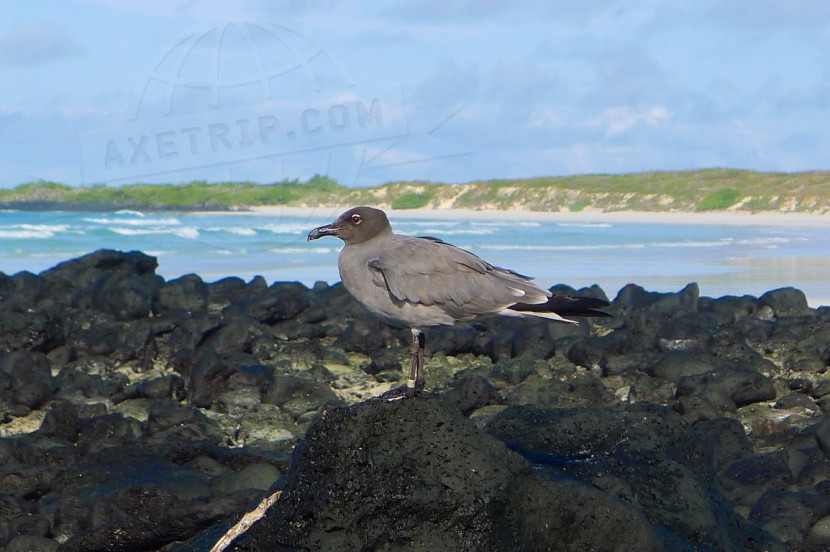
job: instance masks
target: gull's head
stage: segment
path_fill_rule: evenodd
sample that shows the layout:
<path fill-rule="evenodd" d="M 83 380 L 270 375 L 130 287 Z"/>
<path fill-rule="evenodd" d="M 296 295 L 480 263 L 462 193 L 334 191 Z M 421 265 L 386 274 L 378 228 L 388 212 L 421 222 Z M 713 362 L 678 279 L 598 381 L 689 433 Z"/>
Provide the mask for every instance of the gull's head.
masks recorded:
<path fill-rule="evenodd" d="M 339 216 L 333 223 L 313 229 L 308 235 L 307 240 L 313 240 L 327 236 L 334 236 L 339 238 L 349 245 L 364 242 L 384 233 L 391 233 L 391 227 L 385 213 L 381 210 L 366 206 L 359 206 L 350 209 Z"/>

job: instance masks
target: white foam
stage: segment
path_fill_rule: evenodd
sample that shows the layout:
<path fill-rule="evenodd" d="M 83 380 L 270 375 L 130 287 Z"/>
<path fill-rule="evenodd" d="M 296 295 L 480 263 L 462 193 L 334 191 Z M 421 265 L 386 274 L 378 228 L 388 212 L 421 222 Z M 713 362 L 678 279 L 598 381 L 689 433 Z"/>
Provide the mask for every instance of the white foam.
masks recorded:
<path fill-rule="evenodd" d="M 473 228 L 467 229 L 450 230 L 431 228 L 426 228 L 418 232 L 423 233 L 437 237 L 448 235 L 490 235 L 496 233 L 496 230 L 491 228 L 481 228 L 477 229 Z"/>
<path fill-rule="evenodd" d="M 690 240 L 667 242 L 656 242 L 649 245 L 657 247 L 675 248 L 690 247 L 719 247 L 732 244 L 734 241 L 730 239 L 723 239 L 719 240 L 699 241 Z"/>
<path fill-rule="evenodd" d="M 310 253 L 321 254 L 327 254 L 339 252 L 340 248 L 326 247 L 280 247 L 268 249 L 271 252 L 281 254 L 306 254 Z"/>
<path fill-rule="evenodd" d="M 122 225 L 149 226 L 153 225 L 158 226 L 177 226 L 182 224 L 176 217 L 160 218 L 139 218 L 135 219 L 121 218 L 116 219 L 103 217 L 89 217 L 83 219 L 84 221 L 97 224 L 108 225 Z M 140 217 L 144 217 L 143 213 Z"/>
<path fill-rule="evenodd" d="M 0 238 L 15 239 L 41 239 L 54 237 L 55 233 L 47 229 L 35 230 L 14 229 L 8 230 L 0 229 Z"/>
<path fill-rule="evenodd" d="M 64 232 L 69 229 L 69 225 L 54 225 L 32 224 L 23 223 L 16 226 L 22 229 L 33 230 L 39 230 L 44 229 L 49 230 L 55 232 Z"/>
<path fill-rule="evenodd" d="M 719 247 L 733 245 L 755 245 L 770 248 L 775 248 L 779 245 L 789 243 L 794 240 L 781 237 L 751 238 L 737 239 L 729 237 L 713 240 L 686 240 L 662 242 L 655 242 L 650 245 L 657 247 L 675 247 L 679 248 L 686 247 Z"/>
<path fill-rule="evenodd" d="M 10 239 L 41 239 L 54 237 L 56 234 L 68 232 L 70 227 L 67 225 L 52 225 L 30 224 L 11 225 L 6 227 L 0 227 L 0 237 Z"/>
<path fill-rule="evenodd" d="M 304 234 L 310 231 L 313 228 L 307 224 L 301 223 L 271 223 L 273 224 L 259 225 L 255 229 L 267 231 L 278 234 Z"/>
<path fill-rule="evenodd" d="M 59 253 L 53 251 L 43 252 L 26 252 L 19 249 L 15 251 L 16 256 L 24 256 L 28 258 L 35 258 L 54 259 L 58 262 L 71 258 L 79 257 L 88 253 L 88 250 L 67 251 L 63 251 Z"/>
<path fill-rule="evenodd" d="M 462 223 L 455 221 L 404 221 L 399 224 L 395 225 L 398 226 L 443 226 L 450 227 L 458 225 Z"/>
<path fill-rule="evenodd" d="M 164 233 L 168 233 L 155 229 L 144 229 L 128 228 L 112 227 L 108 229 L 117 234 L 130 236 L 143 235 L 157 234 Z"/>
<path fill-rule="evenodd" d="M 476 249 L 501 250 L 515 250 L 538 251 L 568 251 L 591 250 L 595 250 L 638 249 L 643 249 L 647 246 L 644 244 L 599 244 L 577 245 L 478 245 L 477 244 Z"/>
<path fill-rule="evenodd" d="M 199 237 L 199 232 L 197 228 L 191 227 L 185 227 L 175 230 L 173 233 L 177 236 L 190 239 L 194 239 Z"/>
<path fill-rule="evenodd" d="M 779 245 L 789 243 L 796 240 L 788 238 L 778 237 L 768 237 L 764 238 L 755 238 L 734 240 L 734 243 L 742 245 Z M 805 241 L 805 238 L 800 238 L 796 241 Z"/>
<path fill-rule="evenodd" d="M 164 228 L 132 228 L 112 227 L 108 230 L 121 235 L 133 236 L 163 234 L 161 235 L 171 234 L 181 237 L 191 239 L 199 237 L 199 230 L 193 227 L 186 227 L 174 229 Z"/>
<path fill-rule="evenodd" d="M 231 234 L 242 236 L 254 236 L 257 234 L 255 230 L 250 228 L 234 227 L 223 228 L 223 230 Z"/>

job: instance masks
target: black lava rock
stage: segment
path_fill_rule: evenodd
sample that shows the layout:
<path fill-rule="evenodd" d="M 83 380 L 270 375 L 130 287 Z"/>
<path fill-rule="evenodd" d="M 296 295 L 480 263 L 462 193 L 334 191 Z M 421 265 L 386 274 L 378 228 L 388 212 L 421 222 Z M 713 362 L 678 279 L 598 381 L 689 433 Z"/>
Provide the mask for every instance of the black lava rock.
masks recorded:
<path fill-rule="evenodd" d="M 404 371 L 411 335 L 371 317 L 339 284 L 314 286 L 228 278 L 209 284 L 192 274 L 167 282 L 155 274 L 157 260 L 143 253 L 101 250 L 39 273 L 0 274 L 0 550 L 54 550 L 60 541 L 66 549 L 119 550 L 204 549 L 266 490 L 291 482 L 274 515 L 242 547 L 268 546 L 357 549 L 413 547 L 436 549 L 605 549 L 611 541 L 621 550 L 779 550 L 780 544 L 757 526 L 776 534 L 793 550 L 824 549 L 830 541 L 830 515 L 824 507 L 830 492 L 830 308 L 809 309 L 801 292 L 788 287 L 757 297 L 700 298 L 695 283 L 676 293 L 652 293 L 632 284 L 620 291 L 609 310 L 611 318 L 582 320 L 578 326 L 535 320 L 492 318 L 427 332 L 427 354 L 440 400 L 430 396 L 392 403 L 372 401 L 344 410 L 337 407 L 381 392 Z M 492 420 L 488 437 L 461 416 L 468 413 L 480 427 Z M 749 514 L 756 524 L 737 518 L 733 506 Z M 305 429 L 327 410 L 327 414 L 302 441 Z M 596 286 L 577 293 L 605 298 Z M 188 539 L 210 525 L 200 544 Z M 292 466 L 286 451 L 300 441 Z"/>
<path fill-rule="evenodd" d="M 188 392 L 191 403 L 200 407 L 210 407 L 214 400 L 222 393 L 227 390 L 227 380 L 234 369 L 212 349 L 208 347 L 203 347 L 191 370 L 189 371 Z"/>
<path fill-rule="evenodd" d="M 660 538 L 667 550 L 693 549 L 696 545 L 718 550 L 783 550 L 776 539 L 748 523 L 731 508 L 728 500 L 711 485 L 712 469 L 710 451 L 679 417 L 664 409 L 646 405 L 635 405 L 627 410 L 589 408 L 544 410 L 531 407 L 511 407 L 495 417 L 487 426 L 488 433 L 504 441 L 509 448 L 518 452 L 534 464 L 537 470 L 553 480 L 572 479 L 601 490 L 627 504 L 634 510 L 661 527 Z"/>
<path fill-rule="evenodd" d="M 825 416 L 817 426 L 815 432 L 815 438 L 818 446 L 829 460 L 830 458 L 830 416 Z"/>
<path fill-rule="evenodd" d="M 682 379 L 687 376 L 693 376 L 708 372 L 716 368 L 712 365 L 712 361 L 707 359 L 698 353 L 694 353 L 685 351 L 670 351 L 660 357 L 659 361 L 648 372 L 650 375 L 670 381 L 676 384 Z"/>
<path fill-rule="evenodd" d="M 263 402 L 278 406 L 296 419 L 309 412 L 315 412 L 326 406 L 340 403 L 339 399 L 331 388 L 324 383 L 319 383 L 312 380 L 291 376 L 276 376 L 270 383 L 263 397 Z"/>
<path fill-rule="evenodd" d="M 662 550 L 656 530 L 642 517 L 606 495 L 571 481 L 547 481 L 536 478 L 527 463 L 497 440 L 481 435 L 457 410 L 443 406 L 440 401 L 425 395 L 413 399 L 389 402 L 377 399 L 330 412 L 310 429 L 303 445 L 298 449 L 281 498 L 252 529 L 235 543 L 232 550 L 375 550 L 408 547 L 433 550 L 466 550 L 489 551 L 543 549 L 600 549 L 611 541 L 621 550 Z"/>
<path fill-rule="evenodd" d="M 710 420 L 699 421 L 692 426 L 693 431 L 703 445 L 710 449 L 711 460 L 713 468 L 718 471 L 736 461 L 749 456 L 754 452 L 752 444 L 747 436 L 741 423 L 733 418 L 722 417 Z"/>
<path fill-rule="evenodd" d="M 786 452 L 780 450 L 771 452 L 756 454 L 733 462 L 720 473 L 718 479 L 723 488 L 732 495 L 734 500 L 738 503 L 744 502 L 743 497 L 749 497 L 748 500 L 751 504 L 764 489 L 770 489 L 781 490 L 792 482 L 792 474 L 788 465 Z"/>
<path fill-rule="evenodd" d="M 761 305 L 757 298 L 747 295 L 741 297 L 731 296 L 726 296 L 712 300 L 703 307 L 704 312 L 713 314 L 715 318 L 720 324 L 733 323 L 739 320 L 753 316 L 759 311 Z"/>
<path fill-rule="evenodd" d="M 52 375 L 50 366 L 47 358 L 43 353 L 15 351 L 0 356 L 0 399 L 13 408 L 21 408 L 27 411 L 43 404 L 53 396 L 56 390 L 56 382 Z"/>
<path fill-rule="evenodd" d="M 443 397 L 448 403 L 453 405 L 460 410 L 463 414 L 467 415 L 473 411 L 484 406 L 500 403 L 502 399 L 497 390 L 490 382 L 481 376 L 476 374 L 468 373 L 461 376 L 454 381 L 450 389 L 444 393 Z"/>
<path fill-rule="evenodd" d="M 814 492 L 796 492 L 784 490 L 768 490 L 759 499 L 752 508 L 749 514 L 749 519 L 782 536 L 788 542 L 799 543 L 810 528 L 821 518 L 830 514 L 830 497 Z"/>
<path fill-rule="evenodd" d="M 154 312 L 159 313 L 180 309 L 193 312 L 200 312 L 206 309 L 210 299 L 210 290 L 198 275 L 190 274 L 167 282 L 159 291 L 157 299 L 154 305 Z"/>
<path fill-rule="evenodd" d="M 111 394 L 115 403 L 130 399 L 170 399 L 183 400 L 186 395 L 186 388 L 184 380 L 177 374 L 175 373 L 143 380 L 126 388 L 121 392 Z"/>
<path fill-rule="evenodd" d="M 260 322 L 267 323 L 273 323 L 295 317 L 310 304 L 310 291 L 300 283 L 279 283 L 273 285 L 262 293 L 257 294 L 252 298 L 237 304 L 233 304 L 228 308 L 230 312 L 240 312 Z"/>
<path fill-rule="evenodd" d="M 718 368 L 698 374 L 683 377 L 678 381 L 677 396 L 684 396 L 694 395 L 727 397 L 738 406 L 775 399 L 776 391 L 770 379 L 747 366 L 733 365 Z"/>
<path fill-rule="evenodd" d="M 371 317 L 361 317 L 348 324 L 333 345 L 349 352 L 358 352 L 370 355 L 374 350 L 402 344 L 409 344 L 411 337 L 411 332 L 390 327 Z"/>
<path fill-rule="evenodd" d="M 460 324 L 451 328 L 436 327 L 427 329 L 425 334 L 426 340 L 426 350 L 427 354 L 433 354 L 437 352 L 441 352 L 447 355 L 455 356 L 463 354 L 472 353 L 477 335 L 476 331 L 472 325 L 466 324 Z"/>
<path fill-rule="evenodd" d="M 786 287 L 770 291 L 762 295 L 759 299 L 760 304 L 771 307 L 777 317 L 788 316 L 794 316 L 805 315 L 810 313 L 806 297 L 802 291 L 791 287 Z"/>
<path fill-rule="evenodd" d="M 41 276 L 54 285 L 72 288 L 86 288 L 97 285 L 102 277 L 108 279 L 118 274 L 152 275 L 158 264 L 155 258 L 136 251 L 126 253 L 112 250 L 101 250 L 58 264 L 54 268 L 44 271 Z"/>

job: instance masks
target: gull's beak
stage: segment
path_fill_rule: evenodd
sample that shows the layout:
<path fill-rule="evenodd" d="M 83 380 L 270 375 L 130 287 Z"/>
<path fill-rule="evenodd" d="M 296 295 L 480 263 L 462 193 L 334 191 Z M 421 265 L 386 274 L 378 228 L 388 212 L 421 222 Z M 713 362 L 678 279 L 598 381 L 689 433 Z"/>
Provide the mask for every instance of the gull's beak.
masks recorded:
<path fill-rule="evenodd" d="M 337 236 L 339 229 L 332 224 L 316 227 L 309 233 L 307 237 L 307 241 L 318 239 L 322 237 L 329 236 Z"/>

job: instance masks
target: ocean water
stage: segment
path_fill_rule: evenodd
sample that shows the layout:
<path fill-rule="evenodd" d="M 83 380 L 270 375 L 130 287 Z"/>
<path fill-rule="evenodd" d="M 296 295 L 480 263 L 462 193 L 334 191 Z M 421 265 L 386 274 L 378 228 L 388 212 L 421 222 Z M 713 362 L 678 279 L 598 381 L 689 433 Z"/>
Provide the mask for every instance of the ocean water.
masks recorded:
<path fill-rule="evenodd" d="M 481 220 L 434 218 L 396 218 L 392 215 L 393 226 L 398 233 L 436 236 L 473 252 L 490 262 L 534 277 L 545 287 L 561 282 L 577 288 L 598 283 L 612 299 L 626 283 L 636 283 L 652 291 L 677 291 L 690 282 L 698 282 L 703 296 L 758 294 L 784 286 L 794 286 L 805 291 L 811 306 L 830 305 L 830 227 L 606 222 L 567 222 L 543 220 Z M 331 221 L 338 213 L 321 209 L 306 216 L 245 213 L 113 212 L 42 212 L 0 211 L 0 271 L 10 275 L 23 270 L 37 273 L 56 264 L 101 248 L 142 251 L 159 259 L 158 274 L 169 280 L 193 272 L 209 283 L 230 275 L 248 280 L 259 274 L 269 281 L 299 281 L 311 286 L 315 281 L 338 282 L 337 262 L 341 241 L 330 237 L 307 243 L 305 237 L 311 228 Z"/>

